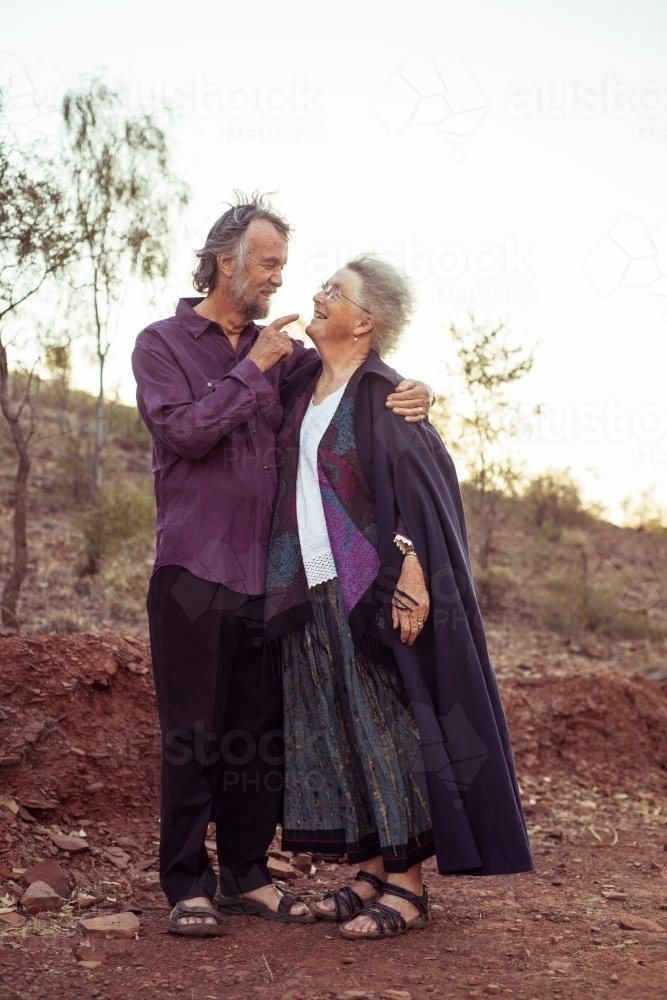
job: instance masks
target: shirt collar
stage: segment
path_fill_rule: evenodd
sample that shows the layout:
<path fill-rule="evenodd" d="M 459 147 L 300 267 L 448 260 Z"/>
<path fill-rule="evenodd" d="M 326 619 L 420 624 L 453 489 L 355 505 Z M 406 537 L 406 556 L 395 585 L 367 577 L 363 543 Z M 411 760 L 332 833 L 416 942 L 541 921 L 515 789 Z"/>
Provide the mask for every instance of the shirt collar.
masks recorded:
<path fill-rule="evenodd" d="M 210 325 L 211 321 L 195 312 L 194 307 L 203 301 L 203 297 L 194 297 L 190 298 L 181 298 L 178 303 L 176 311 L 176 316 L 181 322 L 195 337 L 199 337 Z"/>
<path fill-rule="evenodd" d="M 196 312 L 194 307 L 203 301 L 204 297 L 195 297 L 181 298 L 177 304 L 176 315 L 186 329 L 197 339 L 211 327 L 221 330 L 220 325 Z M 246 341 L 258 331 L 256 324 L 250 322 L 241 333 L 237 350 L 241 348 Z"/>

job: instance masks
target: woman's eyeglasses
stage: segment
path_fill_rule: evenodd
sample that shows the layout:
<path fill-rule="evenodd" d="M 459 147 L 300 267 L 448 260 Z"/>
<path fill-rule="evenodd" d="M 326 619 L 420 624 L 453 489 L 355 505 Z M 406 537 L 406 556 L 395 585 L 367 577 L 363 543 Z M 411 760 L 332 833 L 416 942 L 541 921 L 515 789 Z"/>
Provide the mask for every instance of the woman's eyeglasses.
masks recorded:
<path fill-rule="evenodd" d="M 372 315 L 371 311 L 365 307 L 362 306 L 342 293 L 337 286 L 328 284 L 326 281 L 320 286 L 320 290 L 324 293 L 327 300 L 332 301 L 338 298 L 342 298 L 348 301 L 370 315 Z"/>

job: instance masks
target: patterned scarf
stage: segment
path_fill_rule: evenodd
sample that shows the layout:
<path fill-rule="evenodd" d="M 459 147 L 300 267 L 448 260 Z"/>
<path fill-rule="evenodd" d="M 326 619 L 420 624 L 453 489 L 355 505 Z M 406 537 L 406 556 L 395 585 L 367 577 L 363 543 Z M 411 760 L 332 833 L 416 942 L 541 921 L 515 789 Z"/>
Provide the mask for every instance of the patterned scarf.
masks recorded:
<path fill-rule="evenodd" d="M 380 569 L 375 503 L 357 454 L 354 431 L 354 403 L 361 372 L 358 368 L 348 383 L 333 418 L 320 443 L 318 450 L 318 476 L 328 534 L 340 584 L 345 612 L 354 634 L 369 631 L 385 642 L 389 641 L 378 598 L 369 593 Z M 317 377 L 309 385 L 284 423 L 278 438 L 278 493 L 269 545 L 265 621 L 269 641 L 313 618 L 310 597 L 299 543 L 296 498 L 300 428 L 316 382 Z"/>

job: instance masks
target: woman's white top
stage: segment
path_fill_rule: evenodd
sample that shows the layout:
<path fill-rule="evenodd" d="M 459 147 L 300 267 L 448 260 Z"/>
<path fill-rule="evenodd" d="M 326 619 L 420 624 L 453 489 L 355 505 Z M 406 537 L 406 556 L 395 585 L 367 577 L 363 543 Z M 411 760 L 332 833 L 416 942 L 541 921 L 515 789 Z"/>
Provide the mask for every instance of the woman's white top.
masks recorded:
<path fill-rule="evenodd" d="M 296 494 L 298 532 L 303 561 L 309 588 L 335 578 L 337 573 L 328 535 L 318 477 L 318 448 L 339 404 L 346 387 L 347 383 L 315 406 L 311 400 L 304 416 L 300 432 L 300 448 Z"/>

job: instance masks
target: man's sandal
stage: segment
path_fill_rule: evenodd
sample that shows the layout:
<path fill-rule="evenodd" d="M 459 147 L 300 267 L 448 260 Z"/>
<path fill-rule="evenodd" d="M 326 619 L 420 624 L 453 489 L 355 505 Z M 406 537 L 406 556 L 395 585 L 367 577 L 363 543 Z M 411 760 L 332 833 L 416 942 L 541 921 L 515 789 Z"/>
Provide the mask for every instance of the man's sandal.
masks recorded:
<path fill-rule="evenodd" d="M 311 904 L 310 909 L 313 914 L 320 919 L 333 922 L 345 922 L 350 920 L 364 908 L 364 902 L 358 894 L 348 885 L 340 889 L 326 893 L 321 900 Z M 368 872 L 358 871 L 355 880 L 369 882 L 380 895 L 385 891 L 385 883 L 378 877 Z M 318 903 L 328 899 L 334 900 L 335 910 L 323 910 L 319 909 Z"/>
<path fill-rule="evenodd" d="M 168 929 L 170 933 L 194 937 L 220 936 L 224 934 L 219 916 L 212 907 L 196 906 L 186 906 L 186 900 L 181 900 L 173 907 L 168 923 Z M 193 923 L 181 923 L 180 920 L 185 917 L 193 917 L 213 919 L 214 923 L 210 923 L 203 920 Z"/>
<path fill-rule="evenodd" d="M 224 915 L 229 916 L 257 915 L 267 919 L 285 923 L 315 923 L 317 918 L 309 911 L 304 914 L 294 915 L 290 912 L 295 903 L 302 903 L 307 906 L 303 899 L 296 894 L 282 893 L 277 912 L 264 903 L 248 897 L 234 896 L 220 896 L 217 903 L 219 911 Z"/>
<path fill-rule="evenodd" d="M 376 924 L 376 930 L 367 932 L 346 929 L 342 926 L 339 931 L 343 937 L 354 940 L 387 938 L 398 936 L 412 929 L 421 929 L 427 926 L 431 921 L 431 916 L 428 904 L 428 893 L 425 886 L 421 897 L 397 885 L 386 884 L 384 888 L 384 894 L 396 896 L 404 899 L 416 907 L 418 911 L 418 916 L 408 921 L 396 910 L 377 901 L 372 901 L 366 904 L 356 916 L 371 916 Z"/>

